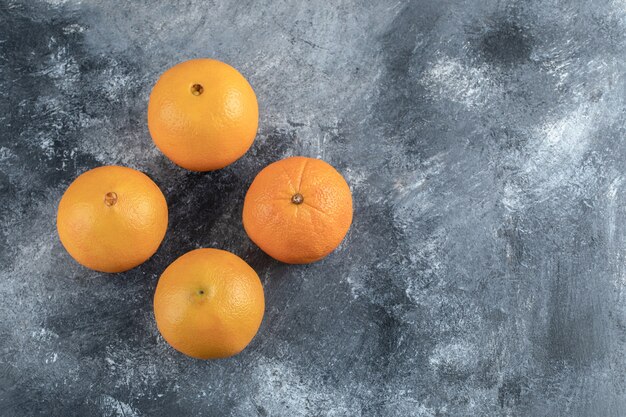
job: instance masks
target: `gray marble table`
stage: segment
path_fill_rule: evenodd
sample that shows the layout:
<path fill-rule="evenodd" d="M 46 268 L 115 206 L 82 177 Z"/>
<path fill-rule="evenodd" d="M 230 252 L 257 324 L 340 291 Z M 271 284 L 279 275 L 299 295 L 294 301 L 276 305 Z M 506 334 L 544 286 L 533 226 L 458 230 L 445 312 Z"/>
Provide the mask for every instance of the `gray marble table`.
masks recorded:
<path fill-rule="evenodd" d="M 252 1 L 0 0 L 0 416 L 626 416 L 626 231 L 625 226 L 626 4 L 625 0 L 432 1 Z M 153 147 L 146 125 L 146 106 L 151 87 L 165 68 L 194 57 L 214 57 L 232 64 L 247 77 L 259 95 L 260 129 L 251 151 L 233 165 L 214 173 L 191 173 L 175 166 Z M 197 247 L 219 247 L 240 255 L 258 271 L 266 292 L 266 315 L 257 337 L 243 353 L 231 359 L 207 362 L 190 359 L 172 350 L 157 333 L 152 312 L 152 297 L 160 272 L 179 255 Z M 159 252 L 142 266 L 123 274 L 109 275 L 90 271 L 76 264 L 60 245 L 55 228 L 56 205 L 68 184 L 83 171 L 110 163 L 143 170 L 162 188 L 170 206 L 169 231 Z M 341 247 L 324 261 L 305 266 L 289 266 L 272 260 L 250 242 L 241 225 L 242 200 L 255 174 L 268 163 L 294 154 L 323 158 L 343 172 L 354 193 L 355 221 Z"/>

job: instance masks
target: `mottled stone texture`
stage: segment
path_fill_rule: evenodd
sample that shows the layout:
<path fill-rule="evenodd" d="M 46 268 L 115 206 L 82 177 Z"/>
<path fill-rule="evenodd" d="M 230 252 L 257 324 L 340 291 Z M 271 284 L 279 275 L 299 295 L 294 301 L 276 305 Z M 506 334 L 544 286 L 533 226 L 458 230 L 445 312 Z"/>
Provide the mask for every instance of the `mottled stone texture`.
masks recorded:
<path fill-rule="evenodd" d="M 626 2 L 622 0 L 433 1 L 393 2 L 329 1 L 283 2 L 250 1 L 0 0 L 0 416 L 626 416 L 625 123 Z M 146 125 L 146 107 L 151 86 L 166 68 L 192 57 L 214 57 L 232 64 L 248 78 L 259 96 L 260 130 L 252 149 L 235 164 L 214 173 L 192 173 L 176 167 L 153 147 Z M 178 256 L 196 247 L 219 247 L 240 255 L 258 271 L 266 288 L 266 315 L 258 335 L 243 353 L 231 359 L 205 362 L 187 358 L 172 350 L 157 333 L 152 312 L 152 294 L 161 271 Z M 145 171 L 162 188 L 170 207 L 169 231 L 159 252 L 145 264 L 124 274 L 110 275 L 90 271 L 76 264 L 62 248 L 55 230 L 56 205 L 68 184 L 85 169 L 115 163 Z M 325 260 L 308 266 L 289 266 L 270 259 L 248 240 L 241 225 L 242 200 L 255 174 L 268 163 L 292 155 L 320 157 L 337 167 L 346 177 L 354 193 L 355 221 L 342 246 Z"/>

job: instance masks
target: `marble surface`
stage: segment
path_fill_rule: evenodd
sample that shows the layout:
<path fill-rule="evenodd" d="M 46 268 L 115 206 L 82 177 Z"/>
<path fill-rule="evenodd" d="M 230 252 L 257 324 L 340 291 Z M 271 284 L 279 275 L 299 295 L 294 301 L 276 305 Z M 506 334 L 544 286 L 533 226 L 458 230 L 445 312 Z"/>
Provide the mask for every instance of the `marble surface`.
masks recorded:
<path fill-rule="evenodd" d="M 626 1 L 578 0 L 360 2 L 355 0 L 291 2 L 245 1 L 0 0 L 0 416 L 626 416 L 625 123 Z M 260 128 L 252 149 L 231 167 L 212 173 L 191 173 L 175 166 L 153 147 L 146 125 L 146 106 L 151 87 L 166 68 L 193 57 L 213 57 L 234 65 L 249 79 L 260 100 Z M 160 272 L 179 255 L 199 246 L 228 249 L 247 260 L 263 278 L 267 310 L 257 337 L 243 353 L 231 359 L 205 362 L 187 358 L 171 349 L 158 334 L 152 314 L 152 297 Z M 145 172 L 162 188 L 170 207 L 169 231 L 158 253 L 142 266 L 123 274 L 109 275 L 90 271 L 76 264 L 60 245 L 55 228 L 56 205 L 65 189 L 81 172 L 107 163 L 129 166 Z M 308 266 L 289 266 L 270 259 L 247 238 L 241 224 L 242 200 L 255 174 L 268 163 L 294 154 L 323 158 L 344 174 L 354 193 L 354 224 L 340 248 L 325 260 Z"/>

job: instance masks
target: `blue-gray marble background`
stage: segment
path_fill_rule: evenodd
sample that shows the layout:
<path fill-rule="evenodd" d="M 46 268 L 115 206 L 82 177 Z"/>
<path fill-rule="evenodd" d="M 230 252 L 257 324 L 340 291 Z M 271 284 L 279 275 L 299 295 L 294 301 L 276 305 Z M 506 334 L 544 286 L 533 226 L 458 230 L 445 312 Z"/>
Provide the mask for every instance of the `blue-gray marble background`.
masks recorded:
<path fill-rule="evenodd" d="M 518 416 L 617 417 L 626 415 L 626 179 L 626 60 L 626 0 L 290 1 L 0 0 L 0 416 Z M 146 123 L 147 102 L 152 85 L 166 68 L 193 57 L 213 57 L 229 63 L 244 73 L 259 96 L 260 129 L 252 149 L 235 164 L 214 173 L 191 173 L 175 166 L 152 145 Z M 160 272 L 177 257 L 196 247 L 216 247 L 232 251 L 250 263 L 263 279 L 267 309 L 259 334 L 242 354 L 227 360 L 197 361 L 173 351 L 158 334 L 152 312 L 152 297 Z M 171 209 L 168 233 L 156 256 L 136 269 L 116 276 L 90 271 L 76 264 L 60 245 L 55 228 L 56 206 L 65 189 L 81 172 L 105 164 L 127 165 L 147 173 L 162 188 Z M 294 154 L 322 158 L 342 171 L 354 192 L 354 223 L 341 247 L 325 260 L 306 266 L 291 266 L 271 260 L 248 239 L 241 225 L 242 198 L 256 173 L 269 163 Z"/>

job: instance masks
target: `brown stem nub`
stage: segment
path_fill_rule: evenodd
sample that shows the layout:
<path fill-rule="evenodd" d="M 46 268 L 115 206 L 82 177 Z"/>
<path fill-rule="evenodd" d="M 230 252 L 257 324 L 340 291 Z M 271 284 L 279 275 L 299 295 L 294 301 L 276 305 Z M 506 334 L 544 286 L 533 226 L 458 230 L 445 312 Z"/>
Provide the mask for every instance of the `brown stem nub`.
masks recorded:
<path fill-rule="evenodd" d="M 198 96 L 202 94 L 204 90 L 203 86 L 199 84 L 195 84 L 191 86 L 190 90 L 191 92 L 194 96 Z"/>
<path fill-rule="evenodd" d="M 109 192 L 105 194 L 105 196 L 104 201 L 107 206 L 112 206 L 116 204 L 118 197 L 116 193 L 114 192 Z"/>
<path fill-rule="evenodd" d="M 291 201 L 294 204 L 298 205 L 303 203 L 304 199 L 302 195 L 303 194 L 297 193 L 292 196 Z"/>

